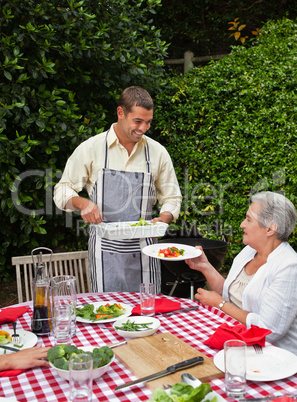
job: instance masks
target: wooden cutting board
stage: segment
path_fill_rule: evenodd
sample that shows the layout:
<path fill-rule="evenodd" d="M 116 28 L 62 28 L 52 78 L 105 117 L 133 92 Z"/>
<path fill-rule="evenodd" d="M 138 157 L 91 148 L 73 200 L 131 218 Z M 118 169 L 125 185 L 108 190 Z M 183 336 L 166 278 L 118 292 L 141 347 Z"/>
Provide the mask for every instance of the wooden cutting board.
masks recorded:
<path fill-rule="evenodd" d="M 181 374 L 186 371 L 192 374 L 203 382 L 207 382 L 213 379 L 223 377 L 224 373 L 217 369 L 212 360 L 171 333 L 168 332 L 146 337 L 128 340 L 126 345 L 114 349 L 114 352 L 119 361 L 126 367 L 138 378 L 146 376 L 157 372 L 163 370 L 169 366 L 187 359 L 199 356 L 204 356 L 204 363 L 185 370 L 181 370 L 177 372 L 146 383 L 145 384 L 149 389 L 153 391 L 157 388 L 162 388 L 163 384 L 168 384 L 172 385 L 181 381 Z"/>

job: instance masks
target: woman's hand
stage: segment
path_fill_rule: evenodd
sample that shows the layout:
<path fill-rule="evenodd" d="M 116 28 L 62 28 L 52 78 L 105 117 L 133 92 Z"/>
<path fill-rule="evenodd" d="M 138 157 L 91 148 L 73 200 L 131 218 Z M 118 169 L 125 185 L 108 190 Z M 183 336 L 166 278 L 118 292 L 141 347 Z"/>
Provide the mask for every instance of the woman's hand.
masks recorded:
<path fill-rule="evenodd" d="M 0 370 L 9 370 L 26 369 L 38 366 L 50 367 L 49 362 L 44 360 L 47 356 L 47 352 L 51 347 L 42 347 L 38 346 L 36 347 L 30 348 L 19 351 L 15 353 L 7 354 L 0 356 Z"/>
<path fill-rule="evenodd" d="M 224 300 L 221 295 L 214 291 L 212 291 L 206 290 L 202 288 L 198 288 L 197 291 L 196 295 L 195 293 L 195 298 L 202 303 L 202 304 L 211 306 L 218 307 L 222 300 L 223 301 Z"/>
<path fill-rule="evenodd" d="M 191 269 L 193 269 L 201 272 L 204 274 L 211 266 L 201 246 L 197 246 L 194 248 L 198 249 L 202 251 L 202 254 L 198 257 L 190 259 L 186 259 L 185 261 Z"/>

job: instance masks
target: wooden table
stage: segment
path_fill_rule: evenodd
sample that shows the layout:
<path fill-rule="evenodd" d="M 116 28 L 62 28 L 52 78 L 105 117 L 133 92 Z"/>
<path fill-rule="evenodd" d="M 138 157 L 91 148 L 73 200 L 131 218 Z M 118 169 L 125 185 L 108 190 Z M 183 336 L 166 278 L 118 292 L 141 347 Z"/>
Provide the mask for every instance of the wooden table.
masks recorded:
<path fill-rule="evenodd" d="M 235 320 L 214 308 L 206 308 L 201 306 L 199 310 L 170 316 L 161 315 L 157 316 L 161 323 L 158 333 L 169 332 L 210 358 L 214 357 L 218 350 L 210 348 L 203 343 L 214 331 L 218 326 L 227 321 L 231 324 L 237 323 Z M 0 397 L 15 397 L 19 401 L 40 401 L 67 401 L 69 390 L 69 383 L 56 375 L 54 369 L 42 368 L 33 368 L 15 377 L 0 378 Z M 138 379 L 116 358 L 103 377 L 93 383 L 93 401 L 130 402 L 145 401 L 153 394 L 143 383 L 115 393 L 114 388 L 122 383 Z M 87 324 L 77 323 L 77 336 L 72 340 L 77 347 L 88 346 L 102 346 L 109 343 L 114 343 L 124 340 L 115 331 L 102 328 L 96 324 Z M 297 374 L 287 379 L 273 382 L 247 382 L 247 397 L 261 397 L 279 391 L 283 393 L 296 393 L 297 385 Z M 100 294 L 84 294 L 78 295 L 78 302 L 101 302 L 116 301 L 135 306 L 139 303 L 139 295 L 135 293 L 104 293 Z M 32 301 L 21 305 L 29 305 L 31 309 L 17 320 L 17 329 L 30 330 L 32 312 Z M 233 400 L 225 395 L 224 378 L 212 380 L 211 387 L 228 401 Z M 181 307 L 189 307 L 197 303 L 189 299 L 184 299 L 166 296 L 159 296 L 181 302 Z M 38 337 L 38 344 L 46 346 L 53 346 L 53 337 Z M 0 329 L 11 328 L 8 324 L 1 324 Z"/>

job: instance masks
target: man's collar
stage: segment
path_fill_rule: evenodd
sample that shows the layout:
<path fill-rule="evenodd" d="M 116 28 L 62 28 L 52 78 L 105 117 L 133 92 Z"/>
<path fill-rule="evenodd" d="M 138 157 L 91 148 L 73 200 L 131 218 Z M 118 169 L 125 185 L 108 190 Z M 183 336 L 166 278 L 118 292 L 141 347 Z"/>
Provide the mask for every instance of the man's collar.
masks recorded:
<path fill-rule="evenodd" d="M 117 143 L 118 144 L 120 144 L 119 140 L 115 132 L 114 128 L 114 124 L 113 124 L 110 129 L 108 133 L 107 139 L 107 143 L 108 147 L 110 147 Z M 145 147 L 146 144 L 146 140 L 144 135 L 139 143 L 137 143 L 138 145 L 142 143 L 143 143 Z"/>

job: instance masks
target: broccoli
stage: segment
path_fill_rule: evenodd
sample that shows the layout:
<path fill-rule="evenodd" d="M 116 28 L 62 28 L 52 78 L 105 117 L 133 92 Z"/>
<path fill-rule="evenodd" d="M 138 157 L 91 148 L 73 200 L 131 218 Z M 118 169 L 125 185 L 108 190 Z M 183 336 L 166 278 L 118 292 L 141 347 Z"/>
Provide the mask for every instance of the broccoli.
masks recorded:
<path fill-rule="evenodd" d="M 70 345 L 66 344 L 67 345 L 63 345 L 66 356 L 67 354 L 68 360 L 73 353 L 78 353 L 79 349 L 75 346 L 74 345 Z"/>
<path fill-rule="evenodd" d="M 65 354 L 64 345 L 57 345 L 50 348 L 47 353 L 47 358 L 49 361 L 49 362 L 53 363 L 54 360 L 58 358 L 64 357 L 66 353 Z"/>
<path fill-rule="evenodd" d="M 62 357 L 54 359 L 53 364 L 56 368 L 64 370 L 69 370 L 69 362 L 65 357 Z"/>
<path fill-rule="evenodd" d="M 94 361 L 93 366 L 94 368 L 101 367 L 109 363 L 111 360 L 114 354 L 114 353 L 109 347 L 105 346 L 104 347 L 98 348 L 94 348 L 93 353 L 93 357 Z"/>
<path fill-rule="evenodd" d="M 114 356 L 114 353 L 111 348 L 107 347 L 108 346 L 104 346 L 99 349 L 100 350 L 106 354 L 110 359 Z M 93 352 L 94 354 L 94 351 Z"/>

